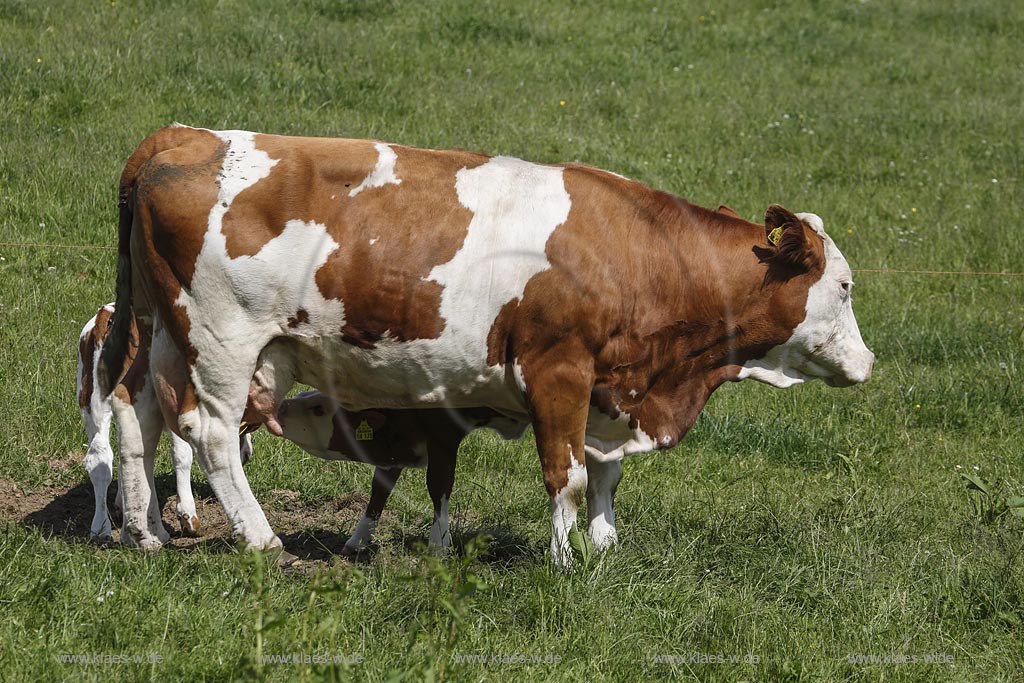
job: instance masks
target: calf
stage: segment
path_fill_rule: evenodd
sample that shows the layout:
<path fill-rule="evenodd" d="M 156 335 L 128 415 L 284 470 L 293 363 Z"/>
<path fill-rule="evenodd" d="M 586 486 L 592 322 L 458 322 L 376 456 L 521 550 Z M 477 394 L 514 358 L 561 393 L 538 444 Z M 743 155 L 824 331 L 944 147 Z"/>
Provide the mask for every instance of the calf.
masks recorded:
<path fill-rule="evenodd" d="M 278 421 L 285 437 L 313 455 L 324 459 L 363 462 L 375 466 L 370 498 L 362 517 L 341 553 L 352 556 L 369 545 L 381 514 L 402 470 L 407 467 L 426 468 L 428 489 L 433 503 L 434 516 L 429 538 L 429 547 L 436 552 L 446 552 L 450 545 L 448 506 L 453 486 L 458 447 L 467 434 L 477 428 L 490 426 L 507 439 L 520 438 L 525 431 L 526 423 L 514 420 L 488 409 L 425 409 L 397 410 L 391 409 L 348 411 L 334 400 L 318 391 L 309 391 L 283 401 L 278 412 Z"/>
<path fill-rule="evenodd" d="M 88 438 L 88 449 L 83 463 L 88 473 L 94 489 L 95 505 L 89 536 L 99 542 L 109 542 L 112 537 L 111 519 L 106 506 L 108 488 L 112 481 L 113 465 L 113 451 L 110 444 L 110 429 L 113 413 L 112 396 L 102 396 L 96 376 L 97 366 L 103 345 L 109 330 L 109 323 L 115 309 L 114 304 L 107 304 L 99 309 L 94 317 L 87 322 L 82 331 L 79 342 L 77 382 L 78 402 Z M 193 458 L 193 451 L 189 444 L 171 430 L 167 430 L 171 440 L 171 453 L 174 464 L 178 499 L 176 514 L 184 534 L 198 537 L 201 526 L 197 515 L 190 477 Z M 240 453 L 243 464 L 247 461 L 252 451 L 250 436 L 248 432 L 240 437 Z M 120 490 L 115 495 L 117 511 L 122 508 Z M 152 481 L 153 473 L 151 468 L 148 473 L 151 488 L 155 493 L 155 486 Z"/>

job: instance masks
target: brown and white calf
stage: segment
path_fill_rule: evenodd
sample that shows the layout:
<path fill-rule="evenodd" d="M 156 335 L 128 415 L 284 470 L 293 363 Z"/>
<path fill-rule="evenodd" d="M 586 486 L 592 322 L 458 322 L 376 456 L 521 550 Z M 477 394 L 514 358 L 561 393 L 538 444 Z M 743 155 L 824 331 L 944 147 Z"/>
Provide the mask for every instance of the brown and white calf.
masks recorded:
<path fill-rule="evenodd" d="M 112 535 L 111 516 L 107 508 L 107 491 L 112 482 L 114 456 L 110 440 L 110 431 L 113 414 L 113 395 L 103 396 L 96 374 L 100 356 L 115 307 L 113 302 L 100 308 L 94 317 L 87 322 L 80 335 L 78 353 L 77 388 L 78 402 L 88 439 L 87 452 L 83 463 L 89 475 L 94 491 L 94 512 L 89 536 L 99 542 L 111 541 Z M 168 428 L 171 444 L 171 454 L 174 465 L 178 501 L 176 505 L 176 514 L 183 533 L 192 536 L 199 535 L 201 529 L 191 485 L 192 447 Z M 252 453 L 250 436 L 247 432 L 241 436 L 240 455 L 243 465 Z M 151 468 L 146 472 L 155 499 L 155 485 Z M 116 508 L 122 508 L 120 490 L 115 495 Z M 137 347 L 137 332 L 133 330 L 132 335 Z M 127 363 L 140 362 L 134 355 Z"/>
<path fill-rule="evenodd" d="M 296 138 L 174 126 L 153 134 L 130 156 L 121 177 L 117 317 L 103 356 L 109 385 L 118 384 L 133 312 L 151 343 L 154 383 L 136 389 L 133 402 L 114 402 L 124 421 L 145 422 L 161 410 L 176 420 L 233 524 L 234 531 L 255 548 L 280 547 L 238 463 L 235 430 L 246 409 L 252 375 L 266 359 L 274 365 L 273 409 L 295 379 L 321 390 L 351 410 L 382 408 L 486 408 L 533 426 L 551 508 L 553 560 L 568 561 L 568 534 L 586 493 L 590 535 L 600 548 L 615 541 L 613 498 L 624 456 L 673 446 L 689 431 L 713 390 L 725 382 L 750 378 L 783 388 L 817 378 L 839 387 L 868 380 L 875 359 L 862 340 L 851 306 L 852 272 L 818 216 L 770 206 L 761 225 L 727 211 L 711 211 L 609 172 L 577 164 L 548 165 L 466 152 L 427 150 L 364 140 Z M 125 515 L 140 540 L 156 544 L 138 488 L 125 487 Z M 152 453 L 147 443 L 122 454 L 125 478 L 142 480 Z"/>
<path fill-rule="evenodd" d="M 311 454 L 324 459 L 367 463 L 375 466 L 369 502 L 353 533 L 343 548 L 343 554 L 355 554 L 369 546 L 381 514 L 404 467 L 426 468 L 427 487 L 432 500 L 434 516 L 429 536 L 429 547 L 436 552 L 446 553 L 451 543 L 448 509 L 453 487 L 458 448 L 465 436 L 475 429 L 489 426 L 506 439 L 516 439 L 522 436 L 527 426 L 525 422 L 516 422 L 488 409 L 432 409 L 348 411 L 320 391 L 308 391 L 282 402 L 277 416 L 284 436 Z"/>

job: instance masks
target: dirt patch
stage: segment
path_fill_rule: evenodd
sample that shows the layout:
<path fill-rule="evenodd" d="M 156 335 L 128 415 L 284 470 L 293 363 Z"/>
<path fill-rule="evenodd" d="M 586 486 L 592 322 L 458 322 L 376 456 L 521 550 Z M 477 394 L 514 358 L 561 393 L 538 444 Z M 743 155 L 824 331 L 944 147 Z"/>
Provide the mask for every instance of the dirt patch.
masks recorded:
<path fill-rule="evenodd" d="M 336 499 L 304 500 L 299 492 L 288 490 L 272 490 L 261 504 L 271 526 L 282 540 L 286 550 L 301 559 L 303 568 L 310 569 L 344 559 L 339 554 L 368 502 L 368 494 L 353 491 Z M 0 521 L 8 520 L 34 527 L 72 543 L 90 543 L 89 530 L 94 507 L 92 486 L 86 481 L 71 487 L 49 487 L 31 489 L 0 477 Z M 202 537 L 189 537 L 181 532 L 176 516 L 173 474 L 156 478 L 158 497 L 163 501 L 162 518 L 172 538 L 165 548 L 186 552 L 200 549 L 230 551 L 234 546 L 234 538 L 225 512 L 207 487 L 195 486 L 197 512 L 202 524 Z M 485 534 L 494 539 L 489 559 L 500 562 L 520 561 L 532 554 L 524 540 L 502 529 L 478 528 L 459 535 L 455 540 L 456 548 L 476 535 Z M 427 542 L 426 536 L 402 534 L 393 541 L 411 552 Z M 382 521 L 385 525 L 397 519 L 392 511 L 385 510 Z M 113 486 L 108 497 L 108 509 L 113 509 Z M 119 543 L 120 530 L 115 527 L 113 543 Z M 369 559 L 369 554 L 359 559 Z"/>
<path fill-rule="evenodd" d="M 301 547 L 311 543 L 316 560 L 338 553 L 365 507 L 368 497 L 355 492 L 336 500 L 305 501 L 299 492 L 287 490 L 274 490 L 263 507 L 271 525 L 282 538 L 294 540 Z M 86 483 L 64 488 L 59 487 L 29 488 L 9 480 L 0 479 L 0 519 L 20 522 L 73 542 L 89 542 L 89 529 L 94 507 L 92 486 Z M 182 535 L 175 513 L 176 495 L 160 495 L 164 524 L 171 533 L 170 547 L 186 549 L 213 543 L 232 543 L 233 537 L 225 511 L 214 498 L 201 496 L 196 490 L 197 511 L 203 526 L 203 536 L 196 538 Z M 165 483 L 173 487 L 173 481 L 165 482 L 158 478 L 157 484 L 158 492 Z M 113 510 L 113 486 L 107 506 Z M 114 542 L 119 542 L 120 530 L 114 529 Z M 290 552 L 296 552 L 285 540 Z"/>

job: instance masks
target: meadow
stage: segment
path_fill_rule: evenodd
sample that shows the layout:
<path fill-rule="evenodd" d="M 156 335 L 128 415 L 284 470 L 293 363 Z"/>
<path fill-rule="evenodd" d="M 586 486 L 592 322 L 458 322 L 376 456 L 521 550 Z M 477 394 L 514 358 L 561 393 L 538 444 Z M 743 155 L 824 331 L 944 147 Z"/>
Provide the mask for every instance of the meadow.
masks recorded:
<path fill-rule="evenodd" d="M 0 1 L 0 680 L 387 680 L 1016 681 L 1024 678 L 1024 420 L 1024 251 L 1021 226 L 1024 155 L 1024 6 L 1015 0 L 945 3 L 927 0 L 658 2 L 320 0 Z M 414 146 L 469 149 L 545 162 L 583 161 L 709 206 L 725 203 L 755 221 L 771 203 L 818 213 L 855 270 L 855 309 L 863 336 L 879 358 L 870 383 L 842 391 L 814 383 L 783 391 L 750 382 L 720 388 L 687 439 L 671 451 L 628 458 L 617 499 L 620 546 L 565 573 L 549 566 L 549 509 L 532 437 L 506 443 L 489 433 L 474 434 L 462 446 L 452 507 L 457 556 L 440 562 L 423 551 L 431 513 L 422 471 L 405 473 L 382 521 L 377 552 L 360 564 L 336 558 L 369 492 L 369 467 L 324 462 L 261 432 L 246 474 L 287 547 L 305 561 L 288 570 L 236 551 L 198 466 L 194 471 L 208 537 L 151 554 L 88 543 L 91 492 L 82 463 L 85 438 L 75 401 L 75 351 L 80 328 L 114 292 L 117 183 L 122 163 L 146 135 L 173 121 L 209 128 L 382 139 Z M 163 450 L 157 475 L 161 496 L 174 496 L 169 459 Z M 877 270 L 1004 272 L 966 276 Z"/>

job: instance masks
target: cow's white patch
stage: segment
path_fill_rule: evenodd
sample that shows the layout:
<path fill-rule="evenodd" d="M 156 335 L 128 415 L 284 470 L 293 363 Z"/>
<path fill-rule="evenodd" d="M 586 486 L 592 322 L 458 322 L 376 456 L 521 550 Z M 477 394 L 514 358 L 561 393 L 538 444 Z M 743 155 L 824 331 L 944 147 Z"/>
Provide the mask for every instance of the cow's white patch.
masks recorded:
<path fill-rule="evenodd" d="M 638 394 L 638 393 L 636 389 L 632 389 L 628 392 L 631 398 L 635 398 Z"/>
<path fill-rule="evenodd" d="M 659 442 L 640 427 L 639 420 L 635 429 L 630 429 L 631 415 L 621 410 L 617 418 L 613 419 L 591 407 L 587 424 L 585 448 L 588 457 L 600 462 L 611 462 L 620 460 L 629 455 L 648 452 L 659 447 Z"/>
<path fill-rule="evenodd" d="M 449 262 L 434 267 L 425 278 L 443 285 L 439 312 L 445 324 L 438 338 L 400 342 L 386 337 L 378 341 L 374 349 L 358 349 L 335 337 L 305 351 L 313 353 L 300 374 L 300 380 L 324 390 L 352 409 L 379 407 L 425 407 L 444 403 L 452 407 L 488 406 L 526 420 L 526 408 L 520 376 L 507 376 L 503 366 L 487 364 L 487 334 L 503 306 L 515 298 L 521 298 L 527 283 L 533 276 L 551 267 L 544 250 L 549 237 L 567 219 L 571 204 L 560 168 L 539 165 L 500 156 L 472 169 L 464 168 L 455 175 L 458 200 L 473 214 L 464 243 Z"/>
<path fill-rule="evenodd" d="M 365 189 L 380 187 L 390 184 L 400 184 L 401 180 L 395 174 L 395 167 L 397 156 L 390 146 L 384 143 L 375 143 L 374 147 L 378 153 L 378 159 L 372 172 L 356 187 L 349 192 L 349 198 L 355 197 Z"/>
<path fill-rule="evenodd" d="M 375 244 L 379 239 L 379 237 L 374 237 L 369 240 L 369 243 L 371 246 Z"/>

